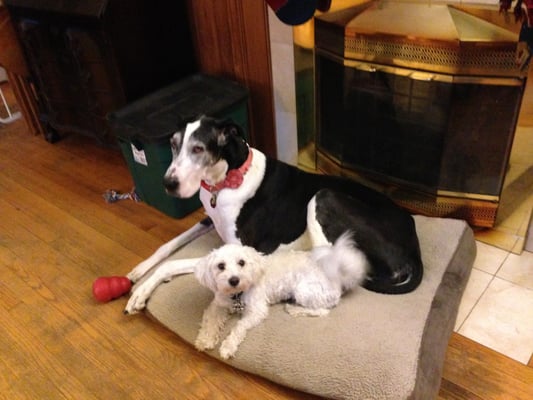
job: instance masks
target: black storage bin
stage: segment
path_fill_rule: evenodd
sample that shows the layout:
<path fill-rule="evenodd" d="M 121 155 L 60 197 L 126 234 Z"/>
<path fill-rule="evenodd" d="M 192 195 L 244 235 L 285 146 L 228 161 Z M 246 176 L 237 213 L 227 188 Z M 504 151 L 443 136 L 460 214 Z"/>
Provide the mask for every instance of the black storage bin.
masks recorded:
<path fill-rule="evenodd" d="M 132 175 L 138 195 L 143 201 L 170 216 L 180 218 L 202 206 L 198 194 L 190 199 L 177 199 L 166 194 L 163 185 L 163 177 L 172 159 L 172 154 L 169 139 L 179 127 L 203 114 L 220 118 L 230 118 L 242 127 L 246 136 L 248 131 L 247 90 L 239 84 L 225 79 L 198 74 L 186 78 L 130 104 L 124 108 L 109 115 L 109 120 Z"/>

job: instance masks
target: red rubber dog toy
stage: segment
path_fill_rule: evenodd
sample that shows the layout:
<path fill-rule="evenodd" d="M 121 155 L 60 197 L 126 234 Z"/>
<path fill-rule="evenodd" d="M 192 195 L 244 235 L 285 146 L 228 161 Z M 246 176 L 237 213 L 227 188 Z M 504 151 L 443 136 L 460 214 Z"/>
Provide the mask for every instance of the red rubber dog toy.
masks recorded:
<path fill-rule="evenodd" d="M 130 291 L 131 287 L 131 281 L 126 277 L 114 276 L 109 277 L 102 277 L 98 278 L 94 281 L 92 289 L 93 295 L 96 300 L 100 302 L 107 302 L 116 298 L 120 297 Z"/>

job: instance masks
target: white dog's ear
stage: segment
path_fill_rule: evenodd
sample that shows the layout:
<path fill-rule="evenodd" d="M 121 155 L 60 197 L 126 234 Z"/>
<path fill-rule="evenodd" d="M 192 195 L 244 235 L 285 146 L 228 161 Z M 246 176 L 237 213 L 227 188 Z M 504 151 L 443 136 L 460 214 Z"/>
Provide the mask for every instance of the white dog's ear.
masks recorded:
<path fill-rule="evenodd" d="M 210 265 L 211 253 L 198 261 L 195 267 L 194 273 L 196 278 L 200 284 L 208 288 L 214 292 L 216 291 L 216 281 L 213 272 L 211 267 L 210 269 Z"/>
<path fill-rule="evenodd" d="M 248 266 L 249 270 L 254 274 L 254 281 L 256 281 L 263 275 L 265 268 L 265 256 L 261 253 L 251 247 L 245 246 L 242 250 L 243 255 L 249 265 Z"/>

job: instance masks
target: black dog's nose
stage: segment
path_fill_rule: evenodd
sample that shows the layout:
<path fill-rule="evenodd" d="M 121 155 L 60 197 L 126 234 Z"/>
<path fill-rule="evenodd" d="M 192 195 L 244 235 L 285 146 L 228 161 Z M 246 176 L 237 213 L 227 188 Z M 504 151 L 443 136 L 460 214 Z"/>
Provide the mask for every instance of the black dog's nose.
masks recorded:
<path fill-rule="evenodd" d="M 234 287 L 238 286 L 240 279 L 238 277 L 234 276 L 232 276 L 228 281 L 231 286 Z"/>
<path fill-rule="evenodd" d="M 163 184 L 166 190 L 170 192 L 174 192 L 178 187 L 179 186 L 179 182 L 177 180 L 170 178 L 166 178 L 166 176 L 163 180 Z"/>

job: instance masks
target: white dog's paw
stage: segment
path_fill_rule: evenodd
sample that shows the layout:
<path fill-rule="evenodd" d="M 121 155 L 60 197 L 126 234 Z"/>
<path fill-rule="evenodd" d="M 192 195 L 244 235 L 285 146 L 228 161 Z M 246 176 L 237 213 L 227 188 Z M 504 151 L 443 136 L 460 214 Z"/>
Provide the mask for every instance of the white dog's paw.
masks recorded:
<path fill-rule="evenodd" d="M 146 306 L 146 304 L 152 292 L 148 285 L 141 285 L 136 288 L 132 293 L 124 310 L 124 314 L 129 315 L 135 314 L 143 310 Z"/>
<path fill-rule="evenodd" d="M 226 360 L 234 356 L 237 351 L 238 347 L 238 344 L 231 340 L 225 339 L 222 343 L 220 347 L 219 352 L 221 357 Z"/>
<path fill-rule="evenodd" d="M 195 346 L 197 350 L 204 351 L 213 349 L 216 345 L 218 341 L 217 337 L 207 335 L 207 334 L 200 332 L 195 341 Z"/>
<path fill-rule="evenodd" d="M 324 316 L 329 314 L 330 310 L 325 308 L 314 309 L 302 307 L 298 305 L 289 304 L 285 304 L 285 311 L 289 314 L 294 317 L 298 317 L 302 316 L 309 317 L 319 317 Z"/>

